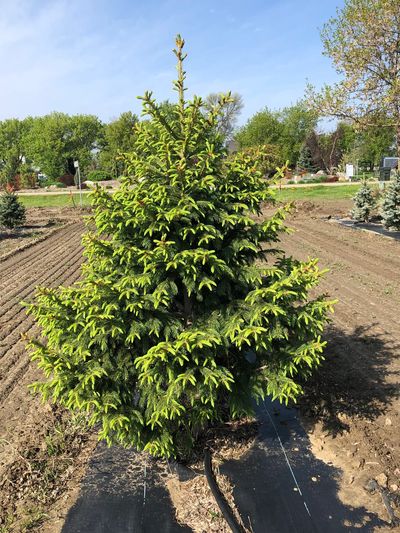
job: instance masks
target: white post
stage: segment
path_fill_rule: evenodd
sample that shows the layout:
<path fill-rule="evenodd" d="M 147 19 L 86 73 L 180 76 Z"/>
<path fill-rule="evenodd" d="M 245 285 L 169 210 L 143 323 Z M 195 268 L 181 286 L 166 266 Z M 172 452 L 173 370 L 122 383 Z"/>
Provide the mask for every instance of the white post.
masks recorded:
<path fill-rule="evenodd" d="M 82 196 L 81 181 L 80 169 L 78 160 L 74 161 L 74 166 L 76 169 L 78 176 L 78 183 L 80 198 L 80 203 L 81 209 L 83 204 L 82 200 Z"/>

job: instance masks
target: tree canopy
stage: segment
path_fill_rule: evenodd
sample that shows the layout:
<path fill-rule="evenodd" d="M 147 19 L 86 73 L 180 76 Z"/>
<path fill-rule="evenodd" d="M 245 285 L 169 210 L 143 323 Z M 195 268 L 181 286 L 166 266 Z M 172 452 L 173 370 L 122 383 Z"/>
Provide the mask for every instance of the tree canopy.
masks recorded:
<path fill-rule="evenodd" d="M 15 119 L 10 119 L 0 122 L 0 184 L 3 185 L 7 184 L 14 185 L 14 181 L 24 160 L 25 148 L 26 122 Z"/>
<path fill-rule="evenodd" d="M 275 145 L 278 147 L 281 158 L 281 164 L 288 160 L 291 166 L 296 165 L 301 149 L 307 137 L 315 127 L 317 122 L 317 117 L 315 113 L 307 109 L 303 102 L 298 102 L 297 104 L 277 111 L 272 111 L 267 108 L 257 113 L 236 133 L 235 138 L 239 143 L 242 148 L 247 147 L 268 144 Z"/>
<path fill-rule="evenodd" d="M 71 170 L 69 164 L 71 160 L 78 159 L 82 170 L 85 171 L 93 159 L 93 150 L 97 148 L 102 131 L 102 125 L 99 119 L 93 115 L 71 115 L 55 112 L 48 115 L 27 119 L 28 127 L 25 150 L 36 166 L 51 179 L 56 179 Z"/>
<path fill-rule="evenodd" d="M 116 119 L 104 125 L 104 132 L 99 155 L 99 164 L 102 170 L 107 171 L 116 178 L 124 174 L 126 166 L 122 154 L 132 150 L 135 142 L 135 132 L 134 127 L 139 120 L 137 116 L 130 111 L 123 113 Z"/>
<path fill-rule="evenodd" d="M 354 121 L 360 126 L 391 126 L 396 129 L 397 149 L 400 156 L 400 12 L 398 0 L 346 0 L 343 8 L 338 10 L 337 15 L 326 23 L 321 34 L 325 54 L 332 59 L 333 64 L 342 80 L 332 86 L 325 85 L 319 93 L 310 85 L 308 91 L 310 105 L 322 115 L 330 115 Z"/>

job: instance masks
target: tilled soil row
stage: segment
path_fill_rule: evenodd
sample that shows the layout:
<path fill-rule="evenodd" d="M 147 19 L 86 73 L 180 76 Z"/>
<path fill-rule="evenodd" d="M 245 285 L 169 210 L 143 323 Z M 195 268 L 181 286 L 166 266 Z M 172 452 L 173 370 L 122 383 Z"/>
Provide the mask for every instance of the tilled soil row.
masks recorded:
<path fill-rule="evenodd" d="M 12 301 L 8 302 L 8 311 L 2 313 L 0 336 L 0 360 L 4 350 L 15 338 L 19 337 L 19 333 L 24 333 L 18 330 L 21 323 L 25 321 L 26 317 L 26 309 L 20 303 L 22 299 L 29 299 L 35 291 L 36 286 L 32 283 L 21 291 Z M 58 262 L 44 274 L 40 280 L 40 284 L 48 286 L 56 286 L 64 282 L 66 274 L 71 268 L 75 269 L 82 255 L 82 248 L 79 246 L 71 256 L 69 251 L 66 257 L 59 257 L 62 264 L 62 268 Z"/>
<path fill-rule="evenodd" d="M 27 370 L 29 366 L 30 362 L 29 358 L 26 352 L 26 342 L 20 335 L 35 336 L 39 335 L 40 331 L 31 317 L 27 317 L 15 331 L 15 335 L 19 337 L 15 344 L 11 344 L 11 338 L 8 339 L 9 343 L 3 354 L 1 359 L 2 367 L 0 375 L 0 401 L 4 400 L 13 388 L 16 382 L 20 380 Z M 64 277 L 63 281 L 66 285 L 70 285 L 76 281 L 79 277 L 79 272 L 74 269 L 68 278 Z M 15 337 L 13 333 L 13 338 Z"/>
<path fill-rule="evenodd" d="M 377 256 L 373 247 L 368 245 L 369 235 L 362 242 L 364 246 L 368 246 L 368 253 L 365 248 L 361 251 L 358 250 L 358 242 L 351 246 L 346 246 L 343 241 L 337 237 L 336 232 L 338 228 L 333 223 L 329 223 L 322 221 L 310 232 L 310 226 L 296 221 L 295 226 L 297 230 L 296 235 L 302 241 L 312 246 L 324 249 L 326 258 L 333 262 L 340 260 L 352 268 L 356 267 L 358 272 L 377 275 L 380 279 L 384 278 L 389 282 L 398 281 L 400 265 L 400 257 L 398 262 L 386 260 L 382 261 L 382 257 Z M 321 232 L 322 225 L 327 227 Z M 345 227 L 343 231 L 349 231 Z"/>
<path fill-rule="evenodd" d="M 333 230 L 340 231 L 347 231 L 347 229 L 334 226 L 326 222 L 318 222 L 328 226 L 329 234 L 323 239 L 314 236 L 314 227 L 311 220 L 308 227 L 295 221 L 294 227 L 301 226 L 301 230 L 297 231 L 292 235 L 283 239 L 283 246 L 287 254 L 298 258 L 305 259 L 310 256 L 317 256 L 320 260 L 320 267 L 331 269 L 319 285 L 320 292 L 326 291 L 333 297 L 338 297 L 340 301 L 336 312 L 337 316 L 341 305 L 348 305 L 353 308 L 353 312 L 371 323 L 371 318 L 378 321 L 383 328 L 390 334 L 400 339 L 400 318 L 398 314 L 398 308 L 400 300 L 400 286 L 398 282 L 400 278 L 400 250 L 397 277 L 395 271 L 391 272 L 390 277 L 383 280 L 379 273 L 380 265 L 375 261 L 373 267 L 370 271 L 366 263 L 359 260 L 359 254 L 355 252 L 356 259 L 353 263 L 353 253 L 351 249 L 342 250 L 338 244 L 338 239 Z M 387 282 L 394 283 L 390 294 L 384 295 L 382 289 Z M 369 234 L 364 241 L 365 254 L 368 254 Z M 371 248 L 375 243 L 370 243 Z"/>
<path fill-rule="evenodd" d="M 26 372 L 29 366 L 29 360 L 25 347 L 25 342 L 21 338 L 21 334 L 30 334 L 38 331 L 31 317 L 27 317 L 19 302 L 23 298 L 29 298 L 34 291 L 37 283 L 41 283 L 51 286 L 62 284 L 70 285 L 78 279 L 80 273 L 79 269 L 82 253 L 81 240 L 82 224 L 74 224 L 63 232 L 50 236 L 48 240 L 37 243 L 36 246 L 22 251 L 24 261 L 22 267 L 28 270 L 25 275 L 21 275 L 21 268 L 16 267 L 12 275 L 9 274 L 9 282 L 13 289 L 11 296 L 10 291 L 2 294 L 0 309 L 2 313 L 0 337 L 2 341 L 0 345 L 0 357 L 2 361 L 2 371 L 0 377 L 0 402 L 5 399 Z M 16 257 L 14 257 L 0 265 L 0 274 L 2 277 L 4 271 L 10 273 Z M 34 266 L 29 260 L 28 252 L 32 252 L 34 258 Z M 20 283 L 18 291 L 18 280 Z"/>
<path fill-rule="evenodd" d="M 0 264 L 1 282 L 0 289 L 8 284 L 8 276 L 16 274 L 18 272 L 27 273 L 26 266 L 33 266 L 38 258 L 40 259 L 43 254 L 43 251 L 52 247 L 56 248 L 58 244 L 64 242 L 67 237 L 78 233 L 78 228 L 83 226 L 79 223 L 71 223 L 49 235 L 44 241 L 37 241 L 32 245 L 16 252 L 15 256 L 12 256 L 4 260 Z"/>
<path fill-rule="evenodd" d="M 66 235 L 62 235 L 62 239 L 60 238 L 57 243 L 48 243 L 43 240 L 42 245 L 37 258 L 31 262 L 27 261 L 25 265 L 20 268 L 14 266 L 12 271 L 6 276 L 0 267 L 1 280 L 3 279 L 1 311 L 6 312 L 12 303 L 12 299 L 25 293 L 26 290 L 41 283 L 43 279 L 47 279 L 50 268 L 62 265 L 63 260 L 67 260 L 74 251 L 74 249 L 81 239 L 80 235 L 70 232 Z"/>

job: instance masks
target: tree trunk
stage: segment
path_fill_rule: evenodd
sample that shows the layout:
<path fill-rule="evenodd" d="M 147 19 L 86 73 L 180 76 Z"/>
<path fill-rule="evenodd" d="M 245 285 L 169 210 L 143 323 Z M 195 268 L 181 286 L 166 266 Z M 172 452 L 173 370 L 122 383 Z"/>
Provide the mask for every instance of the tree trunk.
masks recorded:
<path fill-rule="evenodd" d="M 400 122 L 397 126 L 396 133 L 396 137 L 397 153 L 397 157 L 399 157 L 398 167 L 400 171 Z"/>

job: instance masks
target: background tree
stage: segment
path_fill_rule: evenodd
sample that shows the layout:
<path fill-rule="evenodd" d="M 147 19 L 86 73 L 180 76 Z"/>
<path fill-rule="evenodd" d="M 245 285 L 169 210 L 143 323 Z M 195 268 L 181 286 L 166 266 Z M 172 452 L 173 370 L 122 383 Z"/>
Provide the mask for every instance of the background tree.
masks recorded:
<path fill-rule="evenodd" d="M 267 108 L 257 113 L 252 117 L 248 121 L 234 136 L 241 148 L 253 146 L 260 146 L 265 144 L 277 146 L 282 159 L 281 164 L 288 161 L 290 165 L 294 167 L 297 162 L 301 148 L 307 137 L 316 125 L 317 121 L 317 116 L 313 111 L 309 111 L 303 102 L 299 102 L 293 106 L 276 111 L 272 111 Z"/>
<path fill-rule="evenodd" d="M 284 161 L 289 161 L 290 166 L 295 167 L 299 158 L 301 149 L 308 135 L 316 128 L 318 119 L 316 113 L 308 109 L 304 102 L 301 101 L 292 106 L 286 107 L 277 113 L 278 119 L 282 125 L 282 131 L 278 143 Z"/>
<path fill-rule="evenodd" d="M 121 114 L 118 119 L 112 121 L 104 126 L 104 136 L 101 145 L 101 149 L 99 155 L 99 164 L 102 170 L 109 172 L 115 179 L 124 174 L 126 166 L 122 154 L 132 150 L 135 142 L 135 130 L 134 128 L 138 121 L 138 117 L 130 111 Z"/>
<path fill-rule="evenodd" d="M 316 285 L 321 275 L 315 259 L 302 262 L 277 254 L 275 244 L 284 228 L 285 207 L 278 209 L 268 218 L 260 219 L 262 202 L 273 202 L 273 193 L 254 160 L 244 153 L 230 159 L 216 130 L 218 122 L 218 107 L 206 116 L 202 99 L 197 97 L 187 103 L 184 97 L 183 40 L 178 36 L 175 51 L 178 61 L 178 106 L 170 121 L 148 92 L 143 99 L 145 112 L 152 120 L 136 125 L 137 141 L 129 157 L 130 167 L 120 189 L 112 195 L 102 188 L 94 193 L 94 225 L 84 240 L 87 260 L 83 268 L 82 282 L 69 288 L 41 289 L 30 309 L 40 323 L 47 342 L 33 341 L 34 357 L 49 379 L 36 386 L 46 398 L 52 398 L 71 408 L 91 412 L 90 425 L 100 424 L 100 438 L 147 450 L 157 456 L 179 455 L 192 446 L 195 436 L 211 423 L 253 412 L 253 400 L 260 400 L 269 395 L 282 401 L 296 398 L 301 392 L 301 380 L 320 364 L 324 343 L 320 336 L 331 304 L 322 297 L 309 298 L 308 291 Z M 222 110 L 229 97 L 221 97 L 219 106 Z"/>
<path fill-rule="evenodd" d="M 332 132 L 318 133 L 313 130 L 306 140 L 306 145 L 309 149 L 311 154 L 314 167 L 318 170 L 323 170 L 330 174 L 334 174 L 337 170 L 343 159 L 343 151 L 348 148 L 348 144 L 346 137 L 348 134 L 347 126 L 345 124 L 339 123 L 336 129 Z"/>
<path fill-rule="evenodd" d="M 250 118 L 244 126 L 239 129 L 235 136 L 235 138 L 239 144 L 240 148 L 244 148 L 249 147 L 270 144 L 278 146 L 282 135 L 283 127 L 276 114 L 266 107 L 261 111 L 257 112 L 254 116 Z"/>
<path fill-rule="evenodd" d="M 389 185 L 383 200 L 381 208 L 381 213 L 384 226 L 389 229 L 400 230 L 400 173 L 397 172 L 393 181 Z"/>
<path fill-rule="evenodd" d="M 92 115 L 78 115 L 72 116 L 62 113 L 55 112 L 42 117 L 30 118 L 29 129 L 26 142 L 26 152 L 38 168 L 51 179 L 57 180 L 61 176 L 71 171 L 70 160 L 78 159 L 83 173 L 89 168 L 94 156 L 94 152 L 98 147 L 99 139 L 101 138 L 103 126 L 97 117 Z"/>
<path fill-rule="evenodd" d="M 400 156 L 400 12 L 398 0 L 346 0 L 343 9 L 337 11 L 337 17 L 330 19 L 324 27 L 321 35 L 325 54 L 331 58 L 336 69 L 342 80 L 333 86 L 324 86 L 319 95 L 311 85 L 308 90 L 310 105 L 322 115 L 329 115 L 352 120 L 361 127 L 381 125 L 395 127 L 397 151 Z"/>
<path fill-rule="evenodd" d="M 373 171 L 375 167 L 379 166 L 383 156 L 396 156 L 395 128 L 391 127 L 366 127 L 360 130 L 355 130 L 355 137 L 353 145 L 346 153 L 346 158 L 352 162 L 359 161 L 359 167 L 369 171 Z"/>
<path fill-rule="evenodd" d="M 24 144 L 26 131 L 26 123 L 17 119 L 9 119 L 0 122 L 0 183 L 3 187 L 7 184 L 15 186 L 16 177 L 24 160 L 24 156 L 25 148 Z"/>
<path fill-rule="evenodd" d="M 206 97 L 205 104 L 205 112 L 212 112 L 213 107 L 216 106 L 219 110 L 217 125 L 217 132 L 222 135 L 223 139 L 227 141 L 231 140 L 239 116 L 242 110 L 244 105 L 242 96 L 237 93 L 230 94 L 231 98 L 220 107 L 221 93 L 211 93 Z"/>
<path fill-rule="evenodd" d="M 300 151 L 297 163 L 297 168 L 304 171 L 311 172 L 315 172 L 316 168 L 314 164 L 313 158 L 310 147 L 305 143 L 302 147 Z"/>

